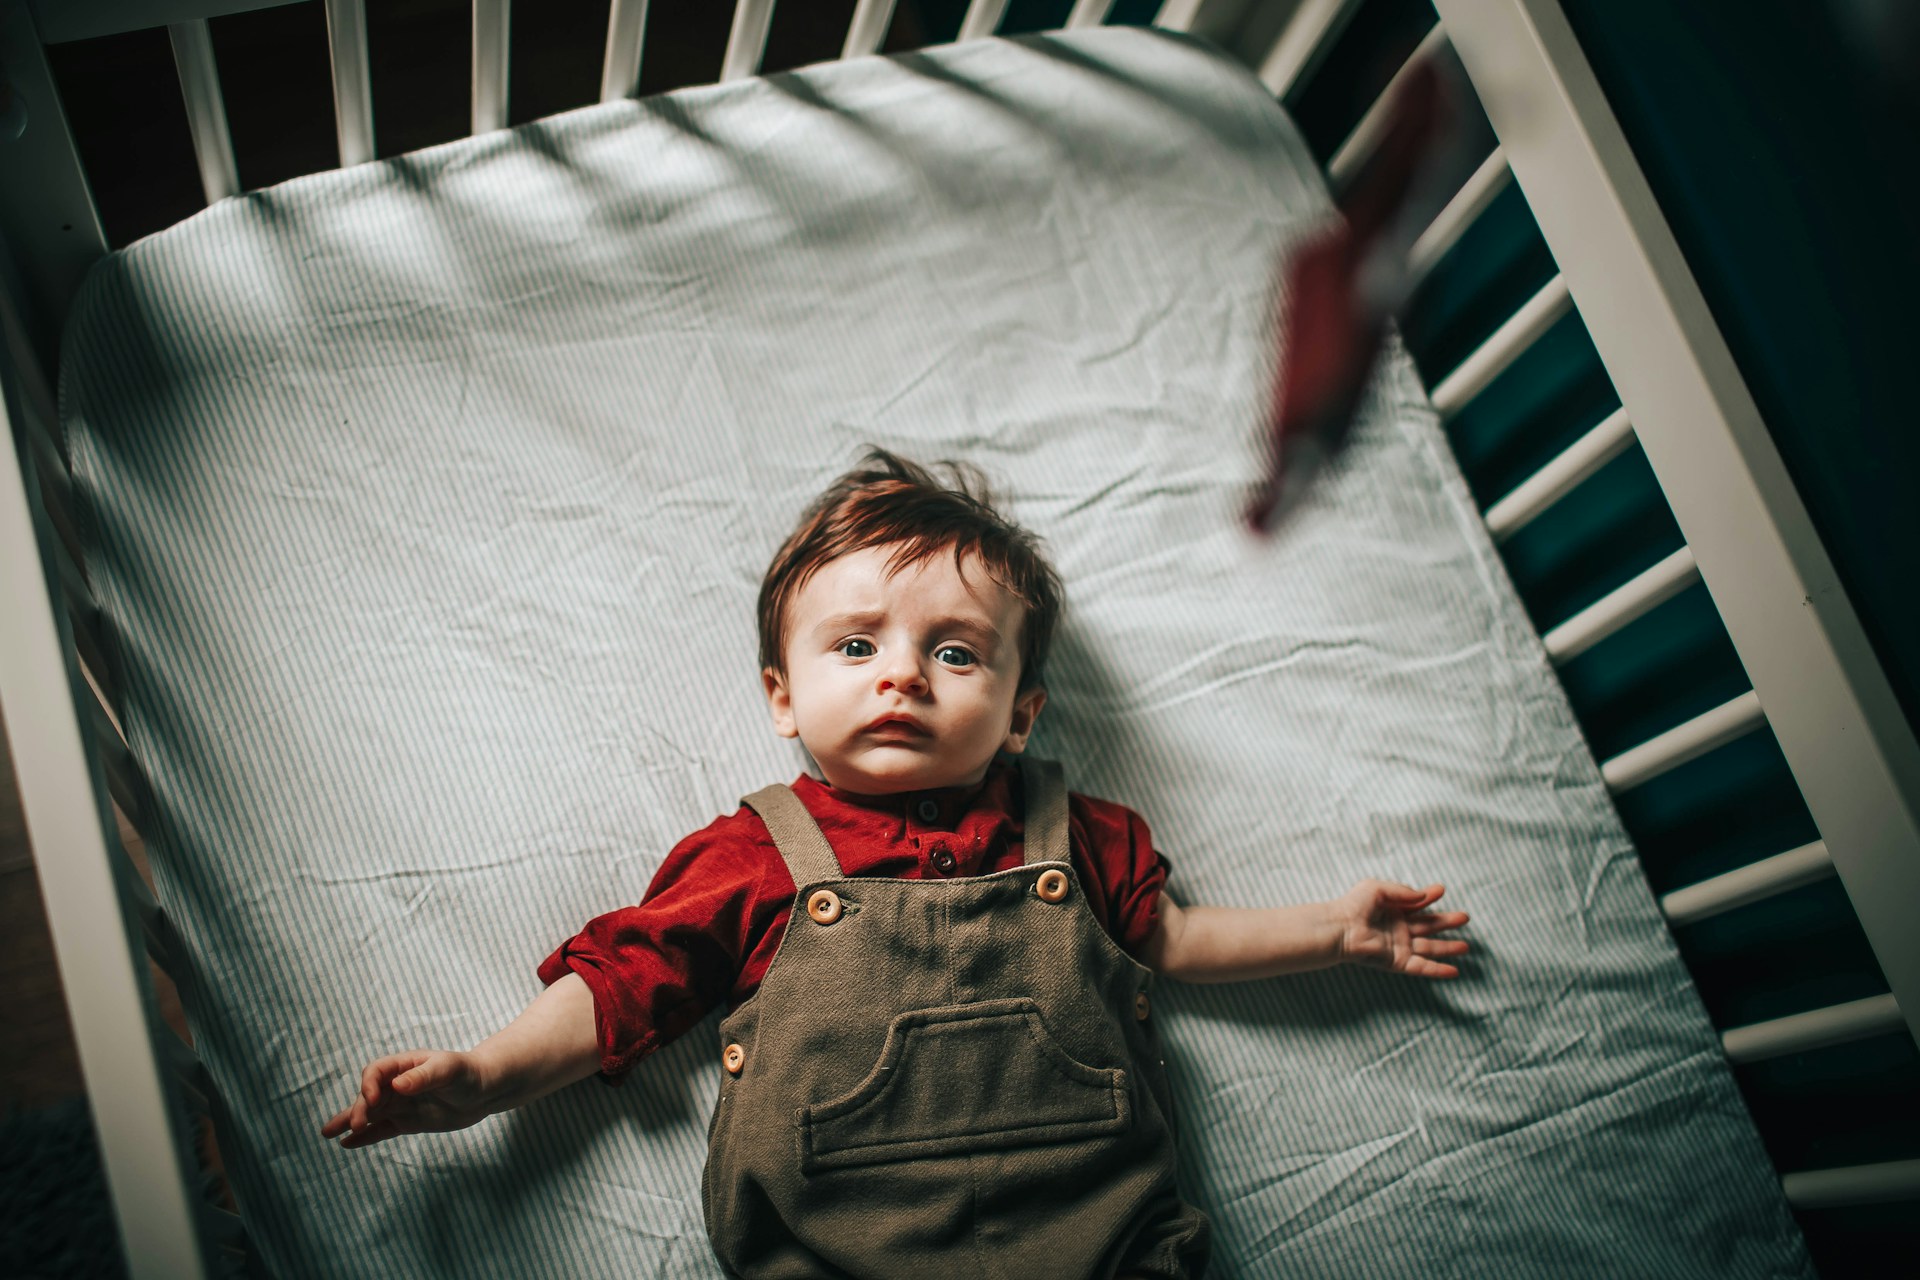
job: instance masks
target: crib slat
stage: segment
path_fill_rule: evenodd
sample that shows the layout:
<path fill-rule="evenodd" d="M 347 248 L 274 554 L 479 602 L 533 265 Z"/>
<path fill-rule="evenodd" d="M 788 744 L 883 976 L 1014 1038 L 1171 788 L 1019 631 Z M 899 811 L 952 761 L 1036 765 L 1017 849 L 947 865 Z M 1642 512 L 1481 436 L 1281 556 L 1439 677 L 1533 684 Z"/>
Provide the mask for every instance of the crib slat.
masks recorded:
<path fill-rule="evenodd" d="M 775 0 L 737 0 L 720 76 L 722 82 L 757 74 L 763 60 Z"/>
<path fill-rule="evenodd" d="M 30 402 L 22 406 L 28 427 L 25 433 L 30 456 L 27 461 L 38 487 L 42 507 L 57 538 L 59 550 L 77 565 L 81 563 L 81 543 L 73 514 L 73 485 L 65 460 L 61 455 L 51 433 L 41 428 L 36 420 L 37 416 Z"/>
<path fill-rule="evenodd" d="M 166 1035 L 158 1037 L 161 1043 L 161 1055 L 191 1110 L 203 1116 L 211 1116 L 210 1096 L 212 1085 L 204 1064 L 193 1047 L 170 1031 Z"/>
<path fill-rule="evenodd" d="M 85 681 L 107 705 L 118 707 L 118 692 L 107 677 L 108 668 L 101 632 L 102 625 L 97 615 L 84 627 L 75 622 L 72 628 L 75 651 L 81 673 Z"/>
<path fill-rule="evenodd" d="M 106 857 L 121 898 L 132 910 L 147 956 L 158 969 L 172 980 L 177 937 L 148 880 L 144 860 L 135 856 L 118 821 L 123 819 L 138 839 L 139 827 L 124 809 L 114 802 L 112 815 L 116 820 L 103 830 Z"/>
<path fill-rule="evenodd" d="M 1065 25 L 1066 29 L 1074 29 L 1104 25 L 1115 0 L 1076 0 L 1074 7 L 1070 13 Z"/>
<path fill-rule="evenodd" d="M 991 36 L 996 32 L 1007 8 L 1008 0 L 972 0 L 955 41 L 964 41 Z"/>
<path fill-rule="evenodd" d="M 1208 0 L 1164 0 L 1152 24 L 1160 28 L 1181 32 L 1191 32 L 1195 18 Z"/>
<path fill-rule="evenodd" d="M 473 0 L 471 102 L 471 134 L 475 136 L 507 128 L 508 115 L 510 0 Z"/>
<path fill-rule="evenodd" d="M 1564 279 L 1557 274 L 1435 387 L 1430 399 L 1444 421 L 1452 418 L 1573 307 L 1571 296 Z"/>
<path fill-rule="evenodd" d="M 144 810 L 141 799 L 144 788 L 125 741 L 121 738 L 118 727 L 96 700 L 90 698 L 85 701 L 85 709 L 96 748 L 99 753 L 111 798 L 135 822 Z"/>
<path fill-rule="evenodd" d="M 1600 771 L 1610 791 L 1617 795 L 1659 776 L 1758 728 L 1766 722 L 1757 694 L 1751 690 L 1604 762 Z"/>
<path fill-rule="evenodd" d="M 125 901 L 132 907 L 148 955 L 163 972 L 172 973 L 173 953 L 169 944 L 171 936 L 170 927 L 151 889 L 134 868 L 128 856 L 112 857 L 115 879 L 121 884 Z"/>
<path fill-rule="evenodd" d="M 1634 439 L 1630 421 L 1623 407 L 1615 411 L 1555 458 L 1488 509 L 1485 520 L 1496 543 L 1507 540 L 1609 462 L 1624 453 Z"/>
<path fill-rule="evenodd" d="M 649 0 L 613 0 L 610 11 L 599 98 L 604 103 L 634 96 L 638 90 Z"/>
<path fill-rule="evenodd" d="M 1409 75 L 1417 68 L 1431 60 L 1447 43 L 1444 29 L 1437 23 L 1419 43 L 1334 153 L 1327 165 L 1328 178 L 1336 189 L 1346 187 L 1384 136 L 1394 98 Z"/>
<path fill-rule="evenodd" d="M 1660 907 L 1670 925 L 1682 927 L 1817 881 L 1835 874 L 1832 859 L 1823 841 L 1816 841 L 1667 893 L 1660 900 Z"/>
<path fill-rule="evenodd" d="M 1276 97 L 1282 99 L 1322 61 L 1347 24 L 1359 9 L 1359 0 L 1302 0 L 1257 65 L 1257 76 Z"/>
<path fill-rule="evenodd" d="M 123 719 L 118 711 L 116 702 L 110 695 L 110 691 L 95 672 L 81 662 L 80 672 L 89 697 L 98 707 L 100 714 L 106 717 L 114 735 L 124 742 L 126 738 Z M 137 815 L 128 814 L 130 822 Z"/>
<path fill-rule="evenodd" d="M 76 562 L 68 556 L 66 548 L 56 540 L 49 549 L 67 612 L 74 646 L 79 660 L 101 678 L 107 670 L 103 637 L 103 622 L 90 588 Z"/>
<path fill-rule="evenodd" d="M 79 721 L 71 672 L 38 544 L 46 535 L 14 450 L 0 447 L 0 699 L 10 723 L 34 725 L 32 748 L 15 750 L 13 762 L 30 842 L 44 855 L 38 861 L 41 896 L 56 952 L 69 979 L 64 985 L 70 1021 L 89 1089 L 103 1171 L 110 1189 L 121 1240 L 139 1275 L 205 1275 L 207 1260 L 192 1215 L 190 1181 L 197 1173 L 151 1038 L 159 1028 L 151 983 L 141 954 L 138 896 L 124 892 L 103 827 L 103 814 Z M 13 435 L 12 407 L 0 397 L 0 434 Z"/>
<path fill-rule="evenodd" d="M 869 55 L 879 51 L 889 28 L 895 7 L 895 0 L 860 0 L 851 20 L 841 55 L 843 59 Z"/>
<path fill-rule="evenodd" d="M 1549 631 L 1542 639 L 1550 660 L 1557 666 L 1566 663 L 1696 582 L 1700 575 L 1690 548 L 1684 546 Z"/>
<path fill-rule="evenodd" d="M 203 19 L 169 25 L 168 30 L 185 104 L 205 198 L 209 205 L 241 191 L 208 23 Z"/>
<path fill-rule="evenodd" d="M 1411 247 L 1408 254 L 1409 290 L 1416 287 L 1512 181 L 1512 173 L 1503 149 L 1497 146 Z"/>
<path fill-rule="evenodd" d="M 147 879 L 118 826 L 114 825 L 106 830 L 106 854 L 123 901 L 131 907 L 147 956 L 158 969 L 172 980 L 178 940 Z M 125 817 L 125 811 L 116 807 L 117 816 Z M 138 834 L 138 828 L 129 819 L 128 824 Z"/>
<path fill-rule="evenodd" d="M 325 0 L 332 76 L 338 150 L 342 169 L 374 160 L 375 150 L 369 51 L 364 0 Z"/>
<path fill-rule="evenodd" d="M 22 394 L 22 407 L 29 432 L 58 459 L 60 471 L 65 474 L 70 466 L 65 445 L 58 431 L 59 418 L 56 397 L 11 306 L 0 297 L 0 334 L 13 358 L 11 366 L 16 376 L 14 385 Z"/>
<path fill-rule="evenodd" d="M 72 515 L 72 480 L 50 437 L 30 429 L 29 436 L 33 472 L 39 487 L 43 505 L 67 554 L 79 561 L 79 542 Z"/>
<path fill-rule="evenodd" d="M 1726 1030 L 1722 1036 L 1723 1046 L 1730 1062 L 1747 1063 L 1831 1046 L 1905 1029 L 1896 997 L 1888 993 Z"/>
<path fill-rule="evenodd" d="M 1788 1173 L 1781 1181 L 1789 1204 L 1798 1209 L 1819 1209 L 1920 1199 L 1920 1158 L 1867 1165 Z"/>

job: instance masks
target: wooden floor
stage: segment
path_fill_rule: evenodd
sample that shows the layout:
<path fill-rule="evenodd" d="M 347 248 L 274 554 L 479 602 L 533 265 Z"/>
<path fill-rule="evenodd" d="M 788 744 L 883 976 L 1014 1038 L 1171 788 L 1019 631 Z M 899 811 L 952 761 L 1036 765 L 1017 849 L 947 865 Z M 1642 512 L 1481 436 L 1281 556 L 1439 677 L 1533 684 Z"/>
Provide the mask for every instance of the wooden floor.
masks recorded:
<path fill-rule="evenodd" d="M 59 977 L 53 958 L 49 930 L 23 820 L 10 752 L 0 740 L 0 868 L 0 1018 L 4 1018 L 8 1033 L 0 1039 L 0 1111 L 16 1106 L 37 1106 L 83 1094 L 85 1090 Z"/>

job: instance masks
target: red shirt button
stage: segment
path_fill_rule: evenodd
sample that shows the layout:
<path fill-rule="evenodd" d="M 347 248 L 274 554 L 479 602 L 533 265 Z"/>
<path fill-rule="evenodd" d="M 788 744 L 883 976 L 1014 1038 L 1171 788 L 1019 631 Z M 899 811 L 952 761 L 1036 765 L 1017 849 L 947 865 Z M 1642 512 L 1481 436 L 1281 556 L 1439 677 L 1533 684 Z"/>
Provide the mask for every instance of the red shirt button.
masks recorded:
<path fill-rule="evenodd" d="M 932 866 L 943 875 L 951 875 L 956 869 L 956 860 L 952 852 L 945 845 L 935 846 L 931 856 Z"/>

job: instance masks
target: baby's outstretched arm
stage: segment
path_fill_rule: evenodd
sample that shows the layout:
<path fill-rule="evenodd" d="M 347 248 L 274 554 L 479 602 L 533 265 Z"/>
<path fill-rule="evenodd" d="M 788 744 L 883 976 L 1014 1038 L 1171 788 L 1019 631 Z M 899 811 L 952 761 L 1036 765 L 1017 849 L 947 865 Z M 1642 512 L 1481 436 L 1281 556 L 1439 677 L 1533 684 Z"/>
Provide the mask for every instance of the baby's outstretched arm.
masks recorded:
<path fill-rule="evenodd" d="M 1465 912 L 1436 913 L 1428 910 L 1445 892 L 1438 883 L 1421 890 L 1391 882 L 1368 879 L 1333 901 L 1263 909 L 1242 909 L 1201 906 L 1182 908 L 1162 893 L 1159 924 L 1144 946 L 1143 959 L 1157 971 L 1186 982 L 1228 982 L 1300 972 L 1351 962 L 1425 978 L 1453 978 L 1459 969 L 1439 958 L 1465 954 L 1468 942 L 1435 936 L 1468 923 Z"/>
<path fill-rule="evenodd" d="M 362 1072 L 359 1098 L 328 1120 L 320 1131 L 323 1138 L 341 1137 L 341 1147 L 367 1146 L 401 1134 L 455 1130 L 471 1126 L 491 1114 L 520 1106 L 592 1074 L 600 1065 L 593 996 L 577 973 L 570 973 L 547 988 L 513 1022 L 468 1052 L 414 1050 L 388 1055 L 368 1064 Z"/>

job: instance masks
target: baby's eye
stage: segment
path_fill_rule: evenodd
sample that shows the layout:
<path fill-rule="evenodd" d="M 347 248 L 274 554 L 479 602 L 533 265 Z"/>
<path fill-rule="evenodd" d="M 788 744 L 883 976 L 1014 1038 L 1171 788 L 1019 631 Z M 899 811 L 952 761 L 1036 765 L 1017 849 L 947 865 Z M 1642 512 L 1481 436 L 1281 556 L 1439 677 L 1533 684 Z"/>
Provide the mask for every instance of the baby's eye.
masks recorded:
<path fill-rule="evenodd" d="M 876 651 L 872 643 L 864 639 L 855 638 L 842 641 L 836 648 L 845 656 L 852 658 L 863 658 L 873 656 Z"/>
<path fill-rule="evenodd" d="M 936 659 L 946 665 L 958 667 L 972 665 L 978 660 L 973 652 L 965 647 L 954 645 L 946 645 L 935 651 Z"/>

